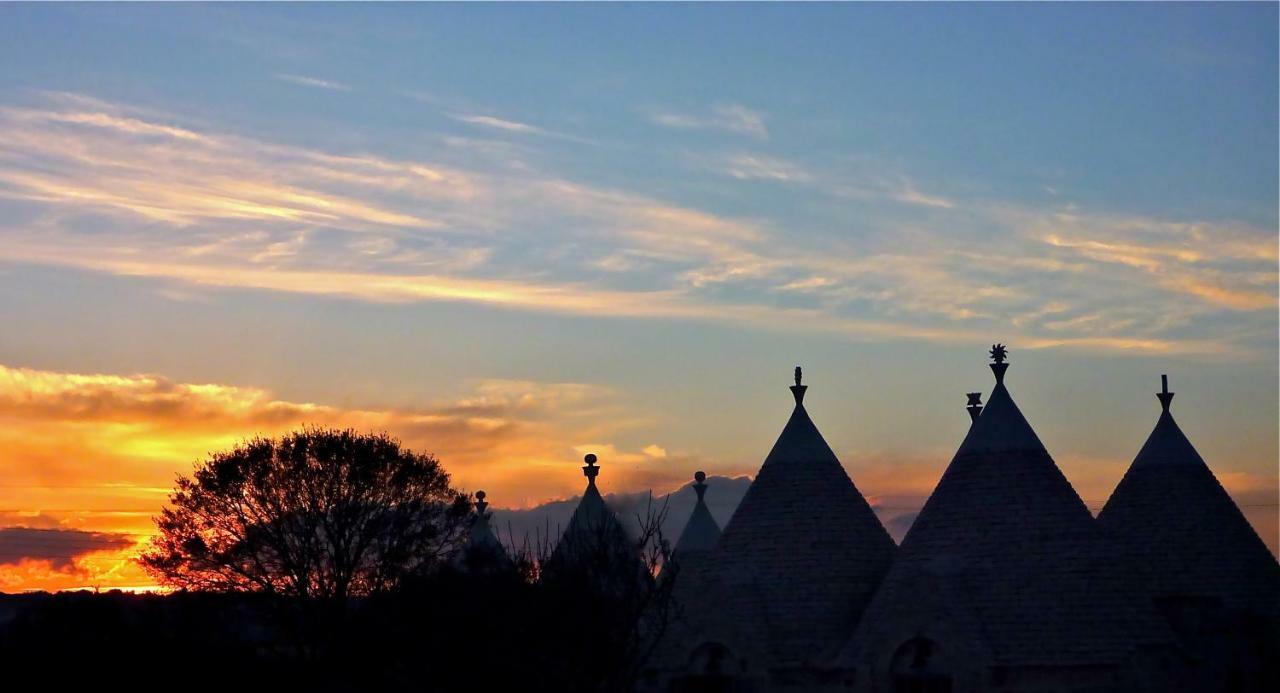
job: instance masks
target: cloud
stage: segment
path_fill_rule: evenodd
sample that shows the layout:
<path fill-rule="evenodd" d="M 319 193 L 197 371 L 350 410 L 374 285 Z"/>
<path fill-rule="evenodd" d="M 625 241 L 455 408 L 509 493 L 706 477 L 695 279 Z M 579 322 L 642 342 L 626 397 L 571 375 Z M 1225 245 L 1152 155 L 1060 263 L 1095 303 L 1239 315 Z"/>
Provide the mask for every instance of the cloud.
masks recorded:
<path fill-rule="evenodd" d="M 562 140 L 583 144 L 596 144 L 593 140 L 561 132 L 550 130 L 522 122 L 497 117 L 493 115 L 461 113 L 452 112 L 447 115 L 454 120 L 468 124 L 509 133 L 525 134 Z"/>
<path fill-rule="evenodd" d="M 546 130 L 527 124 L 486 115 L 450 114 L 451 118 L 461 122 L 512 132 L 539 134 L 545 134 Z"/>
<path fill-rule="evenodd" d="M 1211 304 L 1237 311 L 1274 310 L 1277 305 L 1277 239 L 1264 237 L 1238 225 L 1214 225 L 1119 218 L 1088 220 L 1072 214 L 1061 214 L 1040 225 L 1055 227 L 1042 235 L 1043 242 L 1095 263 L 1117 265 L 1147 274 L 1152 282 L 1170 291 L 1185 294 Z"/>
<path fill-rule="evenodd" d="M 1177 221 L 963 200 L 926 193 L 908 176 L 888 175 L 847 183 L 778 158 L 744 152 L 710 164 L 736 180 L 771 180 L 826 191 L 848 219 L 794 226 L 766 217 L 737 217 L 670 203 L 649 195 L 573 181 L 537 169 L 516 149 L 441 139 L 434 158 L 394 158 L 362 152 L 329 152 L 229 134 L 160 114 L 74 95 L 50 95 L 36 107 L 0 107 L 0 199 L 40 211 L 0 223 L 6 261 L 68 267 L 163 282 L 157 289 L 194 299 L 201 289 L 253 289 L 384 302 L 463 301 L 522 311 L 705 322 L 751 329 L 836 334 L 852 340 L 985 341 L 994 329 L 1011 342 L 1034 348 L 1257 355 L 1257 336 L 1274 327 L 1277 246 L 1274 232 L 1233 221 Z M 491 130 L 535 126 L 481 115 Z M 1219 319 L 1220 329 L 1193 329 L 1207 319 Z"/>
<path fill-rule="evenodd" d="M 742 180 L 768 180 L 784 182 L 800 183 L 809 182 L 813 178 L 807 171 L 795 164 L 780 159 L 747 154 L 739 154 L 731 157 L 725 162 L 723 170 L 726 175 Z"/>
<path fill-rule="evenodd" d="M 440 223 L 318 187 L 331 180 L 350 182 L 371 170 L 385 174 L 389 163 L 357 157 L 334 157 L 299 149 L 247 142 L 231 137 L 196 133 L 186 128 L 143 121 L 137 118 L 102 112 L 54 112 L 0 107 L 0 124 L 10 145 L 0 156 L 0 194 L 14 198 L 128 214 L 135 218 L 185 227 L 211 221 L 298 223 L 361 230 L 378 227 L 432 228 Z M 422 167 L 402 167 L 397 171 L 404 186 L 415 186 L 424 195 L 466 195 L 466 182 L 459 176 Z"/>
<path fill-rule="evenodd" d="M 172 473 L 211 452 L 257 434 L 275 434 L 306 423 L 389 431 L 402 437 L 409 446 L 439 455 L 468 484 L 476 464 L 496 476 L 501 468 L 524 469 L 522 457 L 557 463 L 574 458 L 570 433 L 556 427 L 571 424 L 578 435 L 606 435 L 626 426 L 628 418 L 606 389 L 589 384 L 496 380 L 475 380 L 469 393 L 458 399 L 409 409 L 353 409 L 315 403 L 278 400 L 264 389 L 231 385 L 179 383 L 157 375 L 79 374 L 0 366 L 0 419 L 16 427 L 0 434 L 21 450 L 43 450 L 42 457 L 58 455 L 68 448 L 82 451 L 56 464 L 14 469 L 14 477 L 25 473 L 30 481 L 73 477 L 86 471 L 102 475 L 93 482 L 114 485 L 115 493 L 155 501 L 154 490 L 167 488 Z M 83 469 L 79 456 L 119 458 L 110 470 Z M 600 446 L 621 458 L 627 455 L 607 444 Z M 133 471 L 148 472 L 145 476 L 130 476 Z"/>
<path fill-rule="evenodd" d="M 0 449 L 6 450 L 4 482 L 0 487 L 0 525 L 20 525 L 25 531 L 0 535 L 1 589 L 60 588 L 83 585 L 138 586 L 149 582 L 130 562 L 134 541 L 152 534 L 152 518 L 164 504 L 174 478 L 213 451 L 228 449 L 254 435 L 275 435 L 309 424 L 389 432 L 413 450 L 437 455 L 460 489 L 485 488 L 498 505 L 519 507 L 580 491 L 581 441 L 595 441 L 613 490 L 644 488 L 685 477 L 686 457 L 656 442 L 637 452 L 607 441 L 649 417 L 640 406 L 622 403 L 612 390 L 591 384 L 485 379 L 472 381 L 461 395 L 405 408 L 358 408 L 279 399 L 266 389 L 226 384 L 178 382 L 156 374 L 70 373 L 0 365 Z M 42 544 L 25 553 L 15 548 L 28 533 Z"/>
<path fill-rule="evenodd" d="M 73 566 L 77 558 L 89 553 L 113 550 L 131 546 L 135 543 L 130 537 L 120 534 L 74 530 L 20 527 L 0 527 L 0 565 L 10 564 L 15 565 L 25 560 L 47 561 L 53 569 L 64 572 Z"/>
<path fill-rule="evenodd" d="M 331 90 L 336 91 L 350 91 L 350 87 L 342 83 L 311 77 L 288 74 L 278 74 L 274 77 L 279 80 L 301 86 Z"/>
<path fill-rule="evenodd" d="M 650 114 L 650 121 L 666 128 L 689 130 L 715 130 L 744 135 L 760 139 L 768 139 L 769 132 L 765 122 L 766 118 L 765 114 L 738 104 L 720 104 L 712 107 L 709 112 L 699 113 L 683 113 L 671 111 L 658 111 Z"/>
<path fill-rule="evenodd" d="M 39 590 L 50 591 L 99 587 L 132 589 L 148 587 L 152 582 L 132 559 L 137 550 L 139 535 L 110 531 L 89 531 L 58 526 L 31 527 L 26 523 L 16 526 L 0 526 L 0 593 Z M 19 519 L 42 521 L 48 518 L 37 513 Z"/>
<path fill-rule="evenodd" d="M 894 192 L 891 196 L 897 200 L 909 204 L 949 209 L 955 205 L 950 201 L 942 197 L 923 193 L 918 190 L 911 184 L 906 184 L 900 189 Z"/>

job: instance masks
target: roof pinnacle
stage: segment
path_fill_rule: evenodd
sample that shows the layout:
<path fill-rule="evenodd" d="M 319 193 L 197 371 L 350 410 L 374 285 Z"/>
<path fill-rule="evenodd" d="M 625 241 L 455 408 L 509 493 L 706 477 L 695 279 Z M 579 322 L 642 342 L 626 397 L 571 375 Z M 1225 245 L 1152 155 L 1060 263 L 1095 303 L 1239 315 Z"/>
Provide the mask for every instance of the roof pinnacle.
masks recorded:
<path fill-rule="evenodd" d="M 971 421 L 976 421 L 981 412 L 983 407 L 981 402 L 982 392 L 971 392 L 966 394 L 968 400 L 966 408 L 971 417 Z"/>
<path fill-rule="evenodd" d="M 707 486 L 705 483 L 706 474 L 702 471 L 697 471 L 694 475 L 695 482 L 693 487 L 697 495 L 698 502 L 702 502 Z"/>
<path fill-rule="evenodd" d="M 489 504 L 485 500 L 487 494 L 482 490 L 477 490 L 475 494 L 476 501 L 475 502 L 475 506 L 478 514 L 483 515 L 486 509 Z"/>
<path fill-rule="evenodd" d="M 597 457 L 595 454 L 589 453 L 584 456 L 584 462 L 587 464 L 582 468 L 585 476 L 587 477 L 590 486 L 594 486 L 596 477 L 600 470 L 596 465 Z"/>
<path fill-rule="evenodd" d="M 801 405 L 807 386 L 801 385 L 802 377 L 802 370 L 800 366 L 796 366 L 794 371 L 795 385 L 790 388 L 795 399 L 797 407 Z"/>
<path fill-rule="evenodd" d="M 1004 376 L 1009 364 L 1005 363 L 1007 357 L 1007 348 L 1002 344 L 998 343 L 992 345 L 989 353 L 992 360 L 990 366 L 994 374 L 998 385 L 1003 383 Z"/>
<path fill-rule="evenodd" d="M 1162 387 L 1162 391 L 1157 393 L 1157 397 L 1161 403 L 1162 411 L 1168 412 L 1170 408 L 1170 403 L 1173 398 L 1175 393 L 1168 391 L 1168 378 L 1167 374 L 1161 374 Z"/>

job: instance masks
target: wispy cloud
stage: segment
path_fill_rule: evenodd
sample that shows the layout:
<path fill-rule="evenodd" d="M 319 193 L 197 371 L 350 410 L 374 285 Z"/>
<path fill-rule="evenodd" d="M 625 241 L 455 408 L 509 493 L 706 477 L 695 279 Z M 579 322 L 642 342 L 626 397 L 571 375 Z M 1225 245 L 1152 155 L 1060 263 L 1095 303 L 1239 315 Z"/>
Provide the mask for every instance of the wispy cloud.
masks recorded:
<path fill-rule="evenodd" d="M 290 74 L 278 74 L 274 77 L 279 80 L 301 86 L 338 91 L 350 91 L 350 87 L 344 84 L 334 81 L 326 80 L 313 77 Z"/>
<path fill-rule="evenodd" d="M 692 154 L 686 156 L 694 167 L 739 180 L 771 181 L 784 184 L 799 185 L 835 198 L 873 202 L 888 201 L 903 205 L 947 209 L 953 208 L 956 203 L 942 196 L 921 191 L 913 181 L 903 175 L 865 174 L 854 177 L 826 171 L 813 170 L 796 162 L 773 156 L 756 153 L 739 152 L 728 156 L 711 156 Z"/>
<path fill-rule="evenodd" d="M 37 108 L 0 107 L 0 196 L 36 205 L 50 214 L 2 224 L 7 261 L 57 265 L 204 287 L 243 288 L 381 301 L 448 301 L 478 303 L 516 310 L 717 322 L 754 329 L 829 332 L 857 339 L 983 340 L 993 330 L 1029 346 L 1168 352 L 1229 352 L 1267 327 L 1275 301 L 1277 243 L 1273 232 L 1234 222 L 1167 221 L 944 198 L 897 174 L 846 183 L 780 158 L 744 152 L 715 162 L 722 174 L 738 180 L 773 181 L 827 191 L 849 216 L 832 228 L 798 228 L 765 218 L 734 217 L 670 203 L 652 196 L 576 182 L 540 170 L 515 152 L 443 142 L 438 160 L 398 159 L 364 153 L 335 153 L 249 138 L 90 99 L 60 96 Z M 1195 332 L 1188 325 L 1221 312 L 1250 314 L 1237 331 Z"/>
<path fill-rule="evenodd" d="M 765 114 L 739 104 L 720 104 L 712 107 L 708 112 L 694 113 L 665 110 L 652 112 L 649 116 L 653 123 L 667 128 L 691 130 L 715 130 L 744 135 L 760 139 L 768 139 L 769 135 Z"/>
<path fill-rule="evenodd" d="M 485 114 L 471 113 L 449 112 L 448 117 L 459 122 L 502 132 L 536 136 L 592 145 L 597 144 L 590 139 L 567 133 L 548 129 L 522 122 Z"/>
<path fill-rule="evenodd" d="M 327 181 L 352 182 L 374 174 L 381 185 L 397 174 L 397 184 L 424 195 L 467 195 L 466 177 L 453 172 L 359 157 L 335 157 L 296 148 L 279 147 L 232 137 L 197 133 L 189 129 L 107 112 L 61 112 L 0 107 L 0 123 L 11 146 L 0 157 L 0 180 L 10 196 L 127 212 L 151 220 L 187 226 L 203 220 L 241 220 L 295 222 L 347 228 L 366 228 L 370 225 L 413 227 L 434 227 L 440 223 L 331 190 L 318 189 Z"/>
<path fill-rule="evenodd" d="M 1208 304 L 1236 311 L 1273 311 L 1277 305 L 1277 286 L 1280 276 L 1276 266 L 1280 239 L 1259 234 L 1256 229 L 1238 224 L 1206 224 L 1117 217 L 1089 218 L 1074 214 L 1059 214 L 1034 224 L 1044 243 L 1100 265 L 1114 265 L 1135 271 L 1148 282 L 1167 291 L 1193 297 Z"/>
<path fill-rule="evenodd" d="M 539 134 L 547 134 L 545 130 L 529 124 L 486 115 L 472 114 L 456 114 L 449 114 L 454 120 L 475 125 L 512 132 Z"/>
<path fill-rule="evenodd" d="M 919 191 L 911 183 L 906 183 L 892 193 L 892 197 L 897 200 L 903 203 L 948 209 L 954 206 L 952 202 L 940 196 L 926 194 Z"/>
<path fill-rule="evenodd" d="M 778 158 L 747 154 L 738 154 L 728 158 L 724 163 L 723 171 L 729 176 L 742 180 L 769 180 L 792 183 L 803 183 L 811 181 L 813 177 L 801 166 Z"/>

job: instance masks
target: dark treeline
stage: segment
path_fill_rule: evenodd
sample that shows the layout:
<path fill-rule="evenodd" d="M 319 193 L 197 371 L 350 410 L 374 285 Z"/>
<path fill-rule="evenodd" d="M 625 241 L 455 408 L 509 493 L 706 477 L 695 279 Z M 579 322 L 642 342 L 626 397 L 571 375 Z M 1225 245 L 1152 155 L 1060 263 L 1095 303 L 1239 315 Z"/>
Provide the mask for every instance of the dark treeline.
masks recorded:
<path fill-rule="evenodd" d="M 588 455 L 589 490 L 563 537 L 543 536 L 504 547 L 491 530 L 482 490 L 472 497 L 450 487 L 448 474 L 434 457 L 411 452 L 386 435 L 306 427 L 279 439 L 258 438 L 211 456 L 188 476 L 180 476 L 157 525 L 159 531 L 138 560 L 170 594 L 72 593 L 0 596 L 0 661 L 55 679 L 62 688 L 79 682 L 96 685 L 127 670 L 132 687 L 151 689 L 235 687 L 352 691 L 387 690 L 501 690 L 630 691 L 667 624 L 677 568 L 660 530 L 666 509 L 649 508 L 635 519 L 638 531 L 625 530 L 594 489 L 595 455 Z"/>
<path fill-rule="evenodd" d="M 630 675 L 617 653 L 627 651 L 633 634 L 633 605 L 566 585 L 531 582 L 516 574 L 472 575 L 448 569 L 375 596 L 348 600 L 345 608 L 336 611 L 315 603 L 297 604 L 253 593 L 177 593 L 172 595 L 79 592 L 0 595 L 0 661 L 62 685 L 100 683 L 126 672 L 132 688 L 286 687 L 336 691 L 383 690 L 461 691 L 466 690 L 518 690 L 590 691 L 628 688 Z"/>

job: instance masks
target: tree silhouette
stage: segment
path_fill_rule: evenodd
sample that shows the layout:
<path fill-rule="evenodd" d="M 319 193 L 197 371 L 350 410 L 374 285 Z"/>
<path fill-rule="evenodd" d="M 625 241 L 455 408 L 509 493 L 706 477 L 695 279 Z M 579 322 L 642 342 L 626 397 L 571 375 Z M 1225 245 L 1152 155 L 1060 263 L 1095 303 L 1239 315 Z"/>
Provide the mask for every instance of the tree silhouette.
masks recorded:
<path fill-rule="evenodd" d="M 351 430 L 305 428 L 277 439 L 256 438 L 227 451 L 213 454 L 189 476 L 179 476 L 168 507 L 156 520 L 159 532 L 139 561 L 159 582 L 175 588 L 200 591 L 257 591 L 275 595 L 329 601 L 373 594 L 389 589 L 445 560 L 459 544 L 469 512 L 467 497 L 450 488 L 448 474 L 433 457 L 403 449 L 399 441 L 384 434 L 360 434 Z"/>
<path fill-rule="evenodd" d="M 629 530 L 602 517 L 588 519 L 581 532 L 565 536 L 554 546 L 548 541 L 535 547 L 533 556 L 517 550 L 518 562 L 536 565 L 541 607 L 546 610 L 539 636 L 555 647 L 573 646 L 577 657 L 546 665 L 541 673 L 549 690 L 578 691 L 633 691 L 674 616 L 672 594 L 679 571 L 662 528 L 668 512 L 667 500 L 656 506 L 651 495 L 642 511 L 638 511 Z"/>

